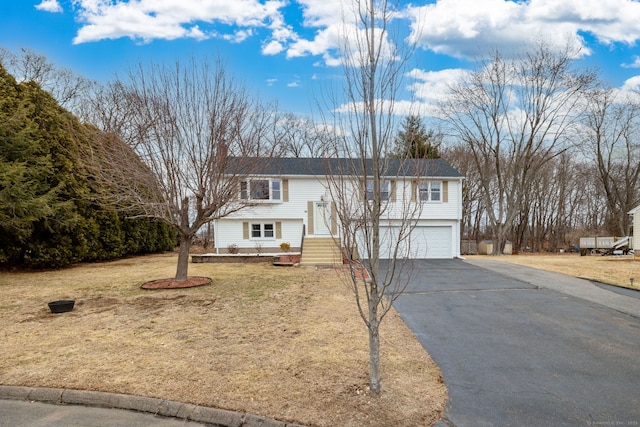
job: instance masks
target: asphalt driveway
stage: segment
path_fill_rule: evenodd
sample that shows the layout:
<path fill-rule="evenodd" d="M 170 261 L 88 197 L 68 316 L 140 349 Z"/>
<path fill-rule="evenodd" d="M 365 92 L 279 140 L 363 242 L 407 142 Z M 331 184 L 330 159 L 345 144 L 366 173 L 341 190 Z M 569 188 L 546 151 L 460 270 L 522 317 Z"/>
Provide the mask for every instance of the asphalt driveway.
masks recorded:
<path fill-rule="evenodd" d="M 492 261 L 471 263 L 460 260 L 413 261 L 413 275 L 405 292 L 397 299 L 396 308 L 418 339 L 442 370 L 449 392 L 449 400 L 441 426 L 640 426 L 640 294 L 622 295 L 580 279 Z"/>

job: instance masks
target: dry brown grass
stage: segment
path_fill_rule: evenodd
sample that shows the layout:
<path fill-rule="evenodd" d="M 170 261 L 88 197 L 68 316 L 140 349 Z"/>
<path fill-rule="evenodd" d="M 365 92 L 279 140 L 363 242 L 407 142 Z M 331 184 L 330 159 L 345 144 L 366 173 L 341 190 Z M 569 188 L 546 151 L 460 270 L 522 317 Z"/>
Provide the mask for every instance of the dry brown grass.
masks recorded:
<path fill-rule="evenodd" d="M 147 396 L 245 412 L 308 425 L 327 426 L 400 426 L 429 425 L 439 418 L 446 402 L 446 390 L 439 370 L 395 312 L 382 322 L 382 398 L 372 399 L 368 394 L 368 342 L 365 328 L 356 311 L 350 291 L 340 281 L 335 271 L 276 267 L 263 264 L 190 264 L 190 275 L 213 277 L 213 285 L 196 288 L 153 291 L 139 289 L 142 282 L 174 275 L 176 254 L 163 254 L 96 264 L 88 264 L 53 272 L 0 272 L 0 287 L 5 303 L 0 309 L 0 384 L 86 389 Z M 58 299 L 76 299 L 76 307 L 71 313 L 50 314 L 47 302 Z"/>
<path fill-rule="evenodd" d="M 525 254 L 498 256 L 466 256 L 470 259 L 479 259 L 483 258 L 529 266 L 572 276 L 587 279 L 618 286 L 636 289 L 640 289 L 640 259 L 636 259 L 633 255 L 615 256 L 601 256 L 595 255 L 585 256 L 569 253 L 561 254 Z"/>

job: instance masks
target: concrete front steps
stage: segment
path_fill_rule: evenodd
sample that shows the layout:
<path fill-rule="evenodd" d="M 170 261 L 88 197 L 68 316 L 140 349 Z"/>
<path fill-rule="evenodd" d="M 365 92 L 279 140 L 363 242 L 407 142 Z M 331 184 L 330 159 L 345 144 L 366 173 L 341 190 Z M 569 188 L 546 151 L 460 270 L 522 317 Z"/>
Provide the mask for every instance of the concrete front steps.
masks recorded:
<path fill-rule="evenodd" d="M 340 239 L 334 239 L 330 237 L 312 237 L 304 236 L 303 245 L 300 264 L 306 266 L 325 266 L 342 265 L 342 257 L 339 245 L 340 245 Z"/>

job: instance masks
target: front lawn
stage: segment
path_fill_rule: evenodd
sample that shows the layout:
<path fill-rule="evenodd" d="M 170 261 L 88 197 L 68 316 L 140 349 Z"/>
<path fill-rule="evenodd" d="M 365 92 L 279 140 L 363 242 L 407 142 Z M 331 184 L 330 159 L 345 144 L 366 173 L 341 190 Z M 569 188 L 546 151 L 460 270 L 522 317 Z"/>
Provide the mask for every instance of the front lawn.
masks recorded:
<path fill-rule="evenodd" d="M 0 272 L 0 289 L 4 303 L 0 308 L 0 384 L 86 389 L 146 396 L 257 414 L 265 417 L 314 426 L 403 426 L 430 425 L 440 417 L 447 399 L 441 373 L 395 312 L 384 320 L 381 332 L 383 397 L 373 400 L 368 394 L 368 341 L 365 327 L 357 313 L 352 294 L 333 270 L 274 267 L 268 264 L 190 264 L 189 275 L 213 277 L 213 285 L 195 288 L 151 291 L 139 289 L 145 281 L 174 276 L 177 255 L 163 254 L 95 264 L 85 264 L 58 271 L 42 272 Z M 73 312 L 51 315 L 46 302 L 59 299 L 76 299 Z"/>
<path fill-rule="evenodd" d="M 525 253 L 517 255 L 489 256 L 481 255 L 465 256 L 470 259 L 487 259 L 497 261 L 508 262 L 528 266 L 617 286 L 640 290 L 640 258 L 636 258 L 632 255 L 608 256 L 593 255 L 583 256 L 571 253 L 542 253 L 530 254 Z"/>

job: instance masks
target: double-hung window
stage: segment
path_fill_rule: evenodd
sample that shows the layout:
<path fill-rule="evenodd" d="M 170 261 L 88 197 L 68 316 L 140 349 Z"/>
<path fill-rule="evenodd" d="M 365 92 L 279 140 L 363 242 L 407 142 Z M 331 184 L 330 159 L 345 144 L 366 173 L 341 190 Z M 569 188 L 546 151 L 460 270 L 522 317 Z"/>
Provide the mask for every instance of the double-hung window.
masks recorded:
<path fill-rule="evenodd" d="M 442 191 L 442 185 L 440 181 L 423 181 L 418 184 L 419 200 L 425 202 L 440 202 L 442 199 L 441 195 Z"/>
<path fill-rule="evenodd" d="M 386 180 L 380 180 L 380 199 L 384 201 L 389 200 L 390 192 L 390 181 Z M 366 180 L 366 200 L 373 200 L 374 190 L 374 184 L 372 180 Z"/>
<path fill-rule="evenodd" d="M 267 201 L 281 201 L 282 197 L 281 184 L 283 183 L 279 180 L 267 179 L 248 179 L 240 183 L 240 198 L 244 200 Z"/>
<path fill-rule="evenodd" d="M 273 223 L 251 223 L 251 239 L 273 239 L 275 236 L 275 229 Z"/>

